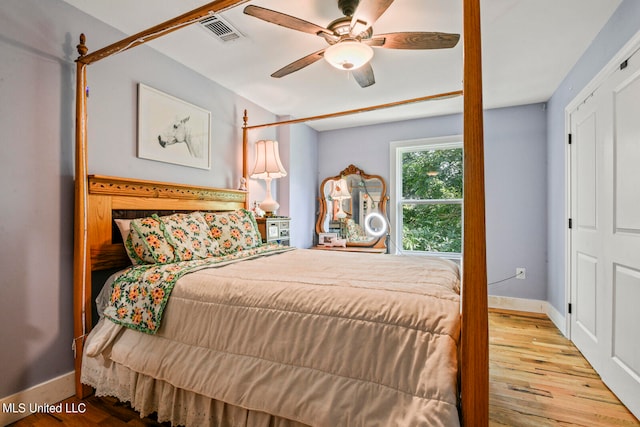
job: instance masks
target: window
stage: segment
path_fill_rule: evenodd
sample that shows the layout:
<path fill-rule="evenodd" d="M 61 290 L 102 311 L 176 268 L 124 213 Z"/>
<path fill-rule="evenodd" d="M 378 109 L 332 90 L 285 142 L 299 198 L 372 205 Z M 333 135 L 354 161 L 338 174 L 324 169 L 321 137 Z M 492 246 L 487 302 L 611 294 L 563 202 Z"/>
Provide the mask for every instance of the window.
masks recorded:
<path fill-rule="evenodd" d="M 391 143 L 391 200 L 393 204 L 390 210 L 393 227 L 391 247 L 396 246 L 396 252 L 407 252 L 443 256 L 450 258 L 460 258 L 462 250 L 463 155 L 462 136 L 395 142 Z"/>

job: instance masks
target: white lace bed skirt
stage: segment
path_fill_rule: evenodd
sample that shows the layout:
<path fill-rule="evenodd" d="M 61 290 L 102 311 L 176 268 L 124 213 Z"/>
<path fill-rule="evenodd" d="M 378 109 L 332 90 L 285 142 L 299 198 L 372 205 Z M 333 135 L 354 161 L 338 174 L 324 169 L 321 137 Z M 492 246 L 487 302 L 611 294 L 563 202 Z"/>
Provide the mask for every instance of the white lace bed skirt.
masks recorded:
<path fill-rule="evenodd" d="M 186 390 L 177 388 L 162 380 L 140 374 L 126 367 L 105 359 L 101 356 L 94 358 L 83 358 L 82 382 L 94 388 L 96 396 L 112 396 L 123 402 L 127 402 L 144 417 L 155 412 L 159 422 L 169 422 L 175 426 L 253 427 L 303 427 L 307 425 L 262 412 L 250 410 L 229 404 Z"/>

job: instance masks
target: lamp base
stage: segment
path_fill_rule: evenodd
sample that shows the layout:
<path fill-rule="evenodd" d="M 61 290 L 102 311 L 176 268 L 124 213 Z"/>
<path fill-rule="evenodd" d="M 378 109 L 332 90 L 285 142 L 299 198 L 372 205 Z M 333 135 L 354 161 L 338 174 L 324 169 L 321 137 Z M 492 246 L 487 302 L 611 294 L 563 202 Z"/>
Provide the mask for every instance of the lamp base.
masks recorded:
<path fill-rule="evenodd" d="M 270 177 L 265 178 L 266 188 L 266 193 L 265 198 L 260 204 L 260 209 L 262 209 L 267 217 L 274 216 L 275 211 L 279 208 L 279 203 L 272 198 L 271 191 L 271 182 L 272 178 Z"/>
<path fill-rule="evenodd" d="M 342 205 L 342 199 L 339 199 L 337 200 L 339 204 L 338 207 L 338 212 L 336 212 L 335 217 L 336 219 L 341 220 L 346 218 L 348 213 L 344 212 Z"/>
<path fill-rule="evenodd" d="M 274 216 L 275 212 L 279 207 L 279 203 L 274 200 L 270 197 L 262 201 L 259 206 L 265 213 L 265 216 L 268 217 Z"/>

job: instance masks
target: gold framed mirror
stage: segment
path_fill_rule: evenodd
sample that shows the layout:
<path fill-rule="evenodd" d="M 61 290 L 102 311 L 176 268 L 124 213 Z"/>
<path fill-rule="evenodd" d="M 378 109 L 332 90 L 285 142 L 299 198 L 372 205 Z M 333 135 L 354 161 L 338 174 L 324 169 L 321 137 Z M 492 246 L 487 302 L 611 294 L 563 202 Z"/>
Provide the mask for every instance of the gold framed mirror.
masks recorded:
<path fill-rule="evenodd" d="M 386 249 L 386 238 L 388 227 L 386 208 L 388 198 L 385 179 L 378 175 L 369 175 L 352 164 L 337 175 L 325 178 L 322 182 L 319 189 L 319 211 L 316 226 L 316 232 L 319 237 L 331 233 L 335 233 L 339 239 L 344 239 L 347 247 L 354 247 Z"/>

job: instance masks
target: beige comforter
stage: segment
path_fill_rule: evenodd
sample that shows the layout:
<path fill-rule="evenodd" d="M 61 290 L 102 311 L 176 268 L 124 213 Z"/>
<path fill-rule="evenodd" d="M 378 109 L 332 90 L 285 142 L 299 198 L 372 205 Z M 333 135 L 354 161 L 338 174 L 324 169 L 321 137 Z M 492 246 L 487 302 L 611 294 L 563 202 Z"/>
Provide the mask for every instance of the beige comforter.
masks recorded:
<path fill-rule="evenodd" d="M 91 334 L 85 347 L 85 363 L 93 367 L 83 372 L 83 382 L 95 386 L 100 383 L 99 372 L 91 357 L 112 361 L 138 373 L 162 380 L 176 387 L 248 409 L 265 412 L 314 426 L 457 426 L 457 348 L 460 330 L 458 266 L 448 261 L 414 257 L 307 250 L 296 250 L 187 274 L 177 282 L 165 310 L 162 326 L 154 337 L 104 321 Z"/>

